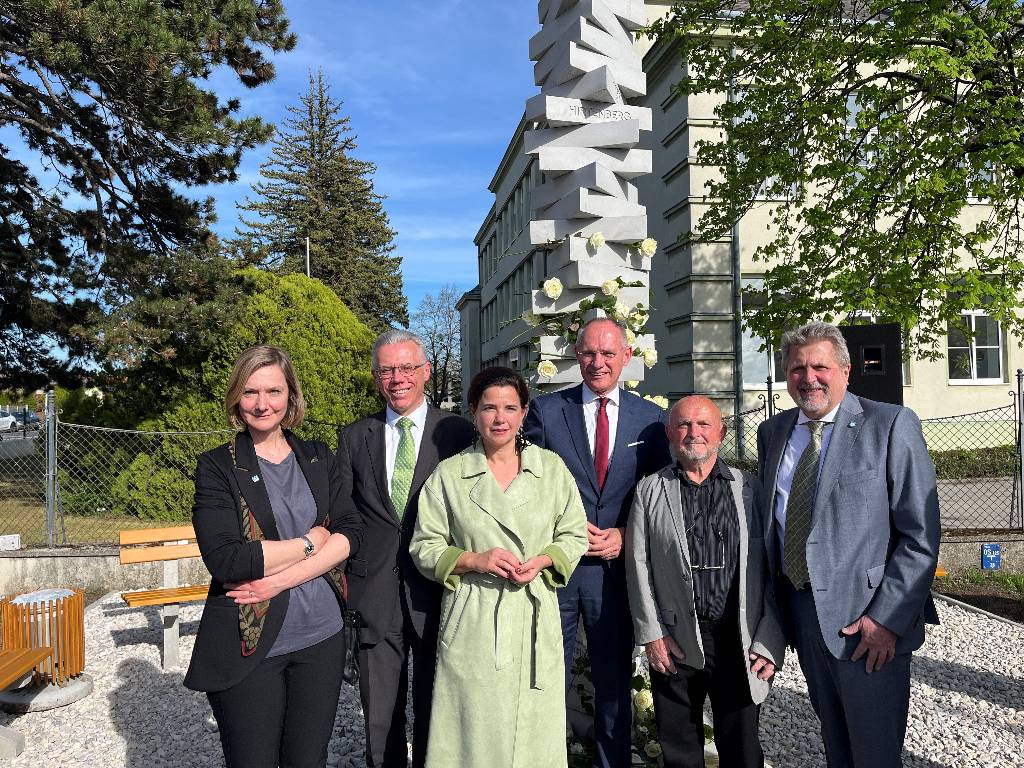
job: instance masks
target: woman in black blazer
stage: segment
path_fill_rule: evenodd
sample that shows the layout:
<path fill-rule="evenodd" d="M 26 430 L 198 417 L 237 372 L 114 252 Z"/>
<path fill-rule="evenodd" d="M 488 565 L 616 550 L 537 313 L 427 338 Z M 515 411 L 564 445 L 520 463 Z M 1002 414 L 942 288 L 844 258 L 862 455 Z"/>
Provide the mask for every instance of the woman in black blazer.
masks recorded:
<path fill-rule="evenodd" d="M 360 547 L 363 521 L 345 500 L 335 455 L 321 442 L 304 442 L 287 429 L 301 423 L 306 406 L 289 355 L 276 347 L 256 346 L 245 351 L 235 363 L 224 400 L 228 418 L 240 431 L 231 441 L 198 457 L 193 523 L 201 553 L 212 579 L 185 685 L 192 689 L 206 692 L 215 715 L 228 768 L 324 767 L 338 703 L 345 653 L 341 564 Z"/>

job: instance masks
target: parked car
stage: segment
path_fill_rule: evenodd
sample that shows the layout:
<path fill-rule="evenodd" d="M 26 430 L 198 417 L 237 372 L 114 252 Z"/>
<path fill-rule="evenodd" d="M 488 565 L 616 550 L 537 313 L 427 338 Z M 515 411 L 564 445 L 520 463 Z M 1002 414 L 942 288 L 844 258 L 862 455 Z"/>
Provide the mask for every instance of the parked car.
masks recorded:
<path fill-rule="evenodd" d="M 0 412 L 0 432 L 15 431 L 21 428 L 14 416 L 8 413 Z"/>
<path fill-rule="evenodd" d="M 14 412 L 12 415 L 18 423 L 17 429 L 25 429 L 32 430 L 39 429 L 41 425 L 41 419 L 35 411 L 27 410 L 22 412 Z"/>

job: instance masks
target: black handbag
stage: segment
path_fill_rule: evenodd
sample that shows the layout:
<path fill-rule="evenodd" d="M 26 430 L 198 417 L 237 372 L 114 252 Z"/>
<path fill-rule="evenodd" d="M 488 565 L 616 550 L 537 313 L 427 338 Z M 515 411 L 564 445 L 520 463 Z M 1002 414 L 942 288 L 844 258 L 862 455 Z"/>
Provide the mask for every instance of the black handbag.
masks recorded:
<path fill-rule="evenodd" d="M 355 687 L 359 682 L 359 660 L 360 630 L 362 619 L 359 611 L 346 609 L 343 613 L 344 621 L 344 629 L 346 645 L 343 673 L 343 681 Z"/>

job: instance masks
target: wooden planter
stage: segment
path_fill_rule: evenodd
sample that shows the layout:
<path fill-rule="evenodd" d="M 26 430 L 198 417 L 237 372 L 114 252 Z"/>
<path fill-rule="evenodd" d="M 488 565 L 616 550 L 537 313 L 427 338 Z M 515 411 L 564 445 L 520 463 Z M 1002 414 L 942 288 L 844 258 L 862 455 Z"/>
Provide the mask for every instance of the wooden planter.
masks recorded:
<path fill-rule="evenodd" d="M 15 595 L 0 597 L 0 619 L 2 623 L 2 650 L 34 648 L 51 648 L 51 654 L 33 668 L 33 685 L 63 685 L 83 672 L 85 665 L 84 619 L 84 592 L 75 588 L 72 595 L 33 602 L 14 603 Z"/>

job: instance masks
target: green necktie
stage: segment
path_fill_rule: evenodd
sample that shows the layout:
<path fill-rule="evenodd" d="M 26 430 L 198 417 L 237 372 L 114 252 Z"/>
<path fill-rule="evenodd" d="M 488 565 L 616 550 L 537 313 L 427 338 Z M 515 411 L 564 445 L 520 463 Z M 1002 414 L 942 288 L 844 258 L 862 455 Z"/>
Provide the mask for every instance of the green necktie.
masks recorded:
<path fill-rule="evenodd" d="M 786 519 L 784 535 L 784 553 L 783 572 L 797 589 L 802 589 L 810 580 L 806 557 L 806 544 L 811 529 L 823 430 L 825 423 L 820 421 L 810 421 L 805 423 L 810 431 L 811 439 L 799 459 L 794 471 L 786 509 Z"/>
<path fill-rule="evenodd" d="M 401 435 L 396 453 L 390 493 L 394 508 L 400 521 L 403 519 L 414 474 L 416 459 L 415 446 L 412 434 L 413 421 L 406 417 L 401 417 L 397 422 L 397 426 L 401 431 Z"/>

